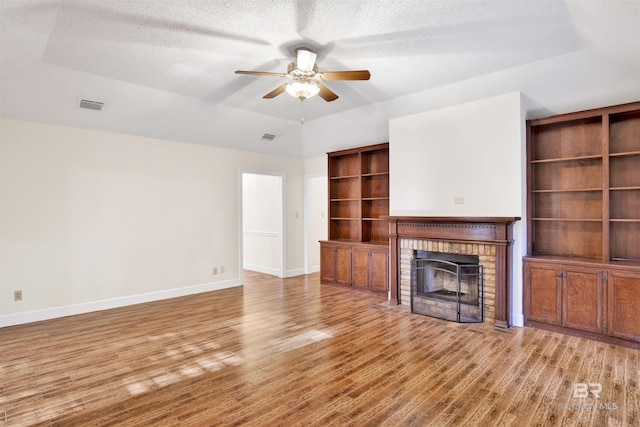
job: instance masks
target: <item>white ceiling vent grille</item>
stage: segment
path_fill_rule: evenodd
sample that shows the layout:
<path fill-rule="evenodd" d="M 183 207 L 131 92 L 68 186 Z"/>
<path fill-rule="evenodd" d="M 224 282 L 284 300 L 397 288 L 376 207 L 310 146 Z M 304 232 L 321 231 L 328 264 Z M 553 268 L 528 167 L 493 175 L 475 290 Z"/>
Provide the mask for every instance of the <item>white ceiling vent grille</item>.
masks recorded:
<path fill-rule="evenodd" d="M 267 133 L 265 133 L 262 137 L 261 139 L 267 141 L 272 141 L 275 137 L 275 135 Z"/>
<path fill-rule="evenodd" d="M 86 99 L 79 99 L 78 106 L 78 108 L 93 110 L 98 111 L 102 111 L 104 108 L 104 103 L 99 101 L 95 101 Z"/>

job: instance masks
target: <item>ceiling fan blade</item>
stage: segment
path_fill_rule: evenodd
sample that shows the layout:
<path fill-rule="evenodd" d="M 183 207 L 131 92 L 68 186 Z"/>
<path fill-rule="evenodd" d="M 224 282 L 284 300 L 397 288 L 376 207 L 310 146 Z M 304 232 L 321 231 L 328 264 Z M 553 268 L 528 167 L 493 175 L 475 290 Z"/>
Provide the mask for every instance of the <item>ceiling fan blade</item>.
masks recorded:
<path fill-rule="evenodd" d="M 285 91 L 286 85 L 287 84 L 284 84 L 280 86 L 262 97 L 265 99 L 270 99 L 275 97 Z"/>
<path fill-rule="evenodd" d="M 338 99 L 338 95 L 333 92 L 325 86 L 321 84 L 317 84 L 320 90 L 318 94 L 321 98 L 328 102 L 334 101 L 334 100 Z"/>
<path fill-rule="evenodd" d="M 354 70 L 352 71 L 344 71 L 324 72 L 320 73 L 322 80 L 330 81 L 331 80 L 370 80 L 370 72 L 367 70 Z"/>
<path fill-rule="evenodd" d="M 234 72 L 237 74 L 243 74 L 250 75 L 267 76 L 284 77 L 287 75 L 283 73 L 266 72 L 258 71 L 248 71 L 238 70 Z"/>

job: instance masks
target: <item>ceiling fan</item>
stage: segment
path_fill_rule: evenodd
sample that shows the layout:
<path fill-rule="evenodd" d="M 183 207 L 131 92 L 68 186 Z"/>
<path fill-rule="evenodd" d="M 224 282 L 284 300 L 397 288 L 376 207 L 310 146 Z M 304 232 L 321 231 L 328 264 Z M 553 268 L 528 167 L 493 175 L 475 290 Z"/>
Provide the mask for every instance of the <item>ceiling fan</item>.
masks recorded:
<path fill-rule="evenodd" d="M 238 70 L 234 72 L 237 74 L 244 74 L 264 76 L 287 77 L 290 81 L 280 86 L 262 97 L 266 99 L 270 99 L 275 97 L 286 91 L 289 94 L 302 100 L 309 98 L 317 94 L 323 99 L 328 102 L 338 99 L 338 95 L 329 89 L 320 82 L 325 81 L 348 80 L 369 80 L 371 73 L 367 70 L 335 71 L 325 72 L 318 72 L 316 61 L 317 54 L 307 48 L 298 48 L 296 51 L 296 60 L 288 65 L 287 73 L 281 73 L 254 71 L 246 71 Z"/>

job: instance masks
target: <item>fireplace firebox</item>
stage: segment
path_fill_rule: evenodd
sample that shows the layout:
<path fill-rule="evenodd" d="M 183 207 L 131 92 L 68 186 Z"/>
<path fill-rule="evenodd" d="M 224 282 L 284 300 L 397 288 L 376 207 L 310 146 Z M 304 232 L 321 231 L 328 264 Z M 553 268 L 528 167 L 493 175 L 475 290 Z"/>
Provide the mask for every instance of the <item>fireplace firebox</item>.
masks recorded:
<path fill-rule="evenodd" d="M 483 266 L 479 264 L 479 257 L 475 255 L 444 253 L 419 250 L 415 250 L 411 262 L 411 312 L 421 314 L 461 323 L 480 323 L 484 321 L 484 299 Z"/>

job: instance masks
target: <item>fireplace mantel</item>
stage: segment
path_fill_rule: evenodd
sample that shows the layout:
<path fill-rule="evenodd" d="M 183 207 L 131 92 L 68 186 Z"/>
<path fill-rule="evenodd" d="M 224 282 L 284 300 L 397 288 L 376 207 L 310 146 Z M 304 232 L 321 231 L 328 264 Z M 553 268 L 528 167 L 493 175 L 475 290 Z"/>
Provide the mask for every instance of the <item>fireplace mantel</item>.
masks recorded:
<path fill-rule="evenodd" d="M 452 243 L 479 243 L 496 245 L 495 325 L 501 327 L 509 327 L 511 273 L 511 265 L 512 225 L 520 217 L 433 217 L 389 216 L 390 246 L 390 270 L 391 274 L 390 281 L 391 300 L 400 303 L 400 270 L 399 265 L 400 239 L 419 239 L 440 241 Z"/>

